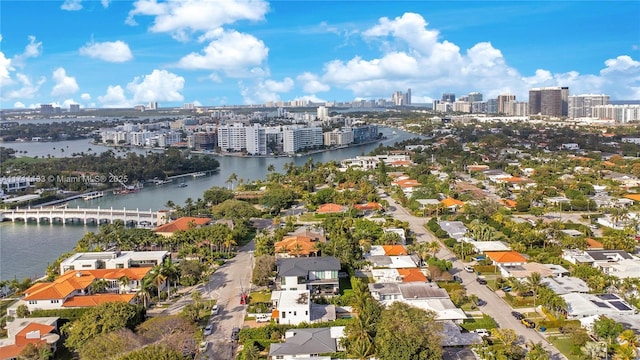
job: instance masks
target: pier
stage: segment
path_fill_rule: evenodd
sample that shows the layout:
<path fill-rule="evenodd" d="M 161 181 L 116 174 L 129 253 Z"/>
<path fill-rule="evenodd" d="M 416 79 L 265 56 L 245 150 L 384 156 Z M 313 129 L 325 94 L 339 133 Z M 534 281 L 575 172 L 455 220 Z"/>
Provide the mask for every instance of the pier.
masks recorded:
<path fill-rule="evenodd" d="M 93 224 L 112 223 L 118 221 L 124 222 L 125 224 L 146 225 L 158 225 L 158 222 L 164 223 L 166 217 L 166 213 L 161 211 L 144 210 L 134 209 L 136 210 L 118 209 L 102 209 L 98 207 L 97 209 L 77 208 L 73 209 L 48 207 L 49 208 L 35 208 L 4 210 L 0 214 L 0 221 L 10 220 L 13 222 L 20 221 L 24 222 L 49 223 L 81 223 L 86 225 Z"/>

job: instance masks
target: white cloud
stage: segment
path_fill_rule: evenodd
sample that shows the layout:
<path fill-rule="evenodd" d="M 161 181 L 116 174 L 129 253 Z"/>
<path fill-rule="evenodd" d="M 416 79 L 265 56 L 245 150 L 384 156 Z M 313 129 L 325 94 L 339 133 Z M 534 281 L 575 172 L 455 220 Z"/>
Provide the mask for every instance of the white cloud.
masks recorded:
<path fill-rule="evenodd" d="M 34 58 L 40 56 L 42 52 L 42 42 L 37 42 L 35 36 L 29 36 L 29 44 L 26 45 L 23 53 L 16 55 L 12 58 L 12 64 L 19 67 L 24 67 L 25 63 L 28 58 Z"/>
<path fill-rule="evenodd" d="M 116 86 L 108 86 L 107 93 L 103 96 L 98 96 L 98 100 L 102 105 L 103 107 L 110 108 L 122 108 L 131 107 L 132 103 L 126 97 L 123 88 L 118 85 Z"/>
<path fill-rule="evenodd" d="M 18 109 L 23 109 L 25 108 L 25 104 L 19 101 L 17 102 L 15 102 L 13 108 Z"/>
<path fill-rule="evenodd" d="M 183 89 L 185 81 L 183 77 L 176 75 L 165 70 L 156 70 L 149 74 L 144 76 L 143 78 L 137 77 L 127 85 L 127 90 L 133 93 L 133 99 L 136 103 L 152 101 L 182 101 L 185 97 L 179 92 Z"/>
<path fill-rule="evenodd" d="M 16 73 L 16 85 L 21 86 L 17 89 L 3 89 L 0 99 L 5 100 L 25 99 L 29 99 L 33 98 L 37 93 L 42 85 L 46 82 L 46 78 L 42 77 L 34 84 L 27 75 L 20 73 Z"/>
<path fill-rule="evenodd" d="M 61 6 L 62 11 L 63 10 L 70 11 L 78 11 L 82 9 L 83 8 L 82 4 L 82 0 L 65 0 Z"/>
<path fill-rule="evenodd" d="M 280 97 L 279 93 L 285 93 L 290 91 L 294 85 L 294 81 L 290 78 L 287 77 L 280 82 L 268 79 L 255 81 L 252 85 L 246 85 L 243 81 L 239 81 L 238 84 L 245 104 L 256 104 L 265 103 L 269 101 L 279 101 Z"/>
<path fill-rule="evenodd" d="M 319 81 L 318 76 L 309 72 L 306 72 L 296 77 L 296 80 L 300 83 L 302 83 L 303 91 L 309 94 L 314 94 L 320 92 L 325 92 L 330 90 L 330 86 Z"/>
<path fill-rule="evenodd" d="M 236 31 L 226 31 L 221 29 L 215 33 L 215 39 L 210 42 L 207 47 L 203 48 L 203 53 L 192 53 L 185 56 L 179 60 L 178 66 L 185 69 L 202 70 L 210 70 L 222 72 L 229 77 L 238 77 L 255 76 L 252 73 L 254 67 L 260 67 L 267 57 L 269 50 L 262 41 L 248 34 L 240 33 Z M 255 69 L 261 71 L 261 69 Z"/>
<path fill-rule="evenodd" d="M 110 0 L 101 0 L 101 3 L 104 9 L 108 8 L 110 4 Z"/>
<path fill-rule="evenodd" d="M 293 100 L 304 100 L 309 102 L 320 103 L 326 102 L 328 100 L 319 98 L 315 95 L 303 95 L 305 96 L 298 97 Z"/>
<path fill-rule="evenodd" d="M 134 59 L 128 44 L 119 40 L 118 41 L 108 42 L 102 42 L 98 43 L 94 42 L 88 43 L 79 50 L 80 55 L 98 59 L 109 62 L 124 62 Z"/>
<path fill-rule="evenodd" d="M 87 101 L 91 100 L 91 95 L 88 93 L 82 93 L 80 97 L 83 101 Z"/>
<path fill-rule="evenodd" d="M 164 102 L 174 102 L 183 101 L 185 97 L 179 92 L 183 89 L 185 81 L 183 77 L 177 75 L 164 70 L 155 69 L 149 74 L 142 77 L 136 77 L 126 85 L 127 94 L 121 85 L 112 85 L 107 88 L 106 94 L 102 96 L 98 96 L 98 100 L 103 106 L 112 108 L 131 107 L 138 104 L 145 104 L 151 101 Z M 131 95 L 129 99 L 127 93 Z"/>
<path fill-rule="evenodd" d="M 616 72 L 623 73 L 627 71 L 632 70 L 631 71 L 640 69 L 640 62 L 633 60 L 629 55 L 622 55 L 624 56 L 619 56 L 615 59 L 609 59 L 605 61 L 606 68 L 601 71 L 601 74 L 607 74 Z"/>
<path fill-rule="evenodd" d="M 262 21 L 269 8 L 268 3 L 261 0 L 196 0 L 182 1 L 172 0 L 160 3 L 156 0 L 138 0 L 133 5 L 126 22 L 131 25 L 135 25 L 135 16 L 154 16 L 154 21 L 149 31 L 170 33 L 175 38 L 182 41 L 186 40 L 193 34 L 199 32 L 205 33 L 217 29 L 224 25 L 234 23 L 239 20 Z"/>
<path fill-rule="evenodd" d="M 59 67 L 53 73 L 53 80 L 56 82 L 52 90 L 51 95 L 55 97 L 67 95 L 72 94 L 78 91 L 79 87 L 74 77 L 67 76 L 65 68 Z"/>

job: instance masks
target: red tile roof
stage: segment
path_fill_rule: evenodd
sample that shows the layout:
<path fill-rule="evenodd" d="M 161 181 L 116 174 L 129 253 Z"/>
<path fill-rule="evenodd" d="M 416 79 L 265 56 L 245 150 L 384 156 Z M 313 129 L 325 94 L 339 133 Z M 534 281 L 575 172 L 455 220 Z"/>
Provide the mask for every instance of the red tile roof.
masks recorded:
<path fill-rule="evenodd" d="M 167 224 L 162 225 L 154 229 L 154 232 L 167 233 L 172 233 L 180 230 L 184 231 L 188 230 L 192 226 L 202 226 L 207 224 L 212 220 L 209 218 L 185 217 L 180 218 Z"/>
<path fill-rule="evenodd" d="M 347 210 L 345 206 L 338 205 L 333 203 L 327 203 L 329 204 L 324 204 L 319 206 L 316 212 L 319 213 L 341 213 L 346 211 Z"/>
<path fill-rule="evenodd" d="M 367 211 L 380 210 L 382 209 L 382 205 L 376 202 L 369 202 L 366 204 L 358 204 L 354 205 L 354 209 L 361 211 Z"/>
<path fill-rule="evenodd" d="M 70 270 L 65 273 L 52 282 L 46 283 L 37 283 L 25 291 L 26 296 L 22 299 L 26 301 L 35 300 L 64 299 L 75 291 L 87 288 L 96 278 L 92 274 L 87 271 L 78 271 Z M 79 274 L 82 276 L 77 276 Z"/>
<path fill-rule="evenodd" d="M 32 332 L 39 331 L 40 337 L 53 331 L 55 328 L 54 326 L 46 325 L 33 322 L 29 324 L 15 335 L 15 345 L 25 345 L 29 343 L 36 343 L 40 341 L 40 338 L 36 339 L 28 339 L 27 334 Z"/>
<path fill-rule="evenodd" d="M 403 245 L 383 245 L 382 247 L 384 251 L 386 256 L 402 256 L 407 255 L 407 251 Z"/>
<path fill-rule="evenodd" d="M 604 249 L 604 247 L 602 243 L 594 239 L 590 238 L 586 238 L 587 246 L 588 249 L 595 250 Z"/>
<path fill-rule="evenodd" d="M 125 302 L 130 303 L 136 295 L 134 294 L 96 294 L 94 295 L 74 296 L 74 297 L 64 302 L 62 306 L 65 307 L 93 307 L 104 303 L 113 302 Z"/>
<path fill-rule="evenodd" d="M 463 206 L 464 204 L 465 203 L 461 201 L 456 199 L 450 198 L 446 198 L 440 201 L 441 205 L 442 204 L 446 207 L 459 206 Z"/>
<path fill-rule="evenodd" d="M 404 269 L 397 269 L 397 270 L 399 274 L 402 278 L 403 282 L 426 282 L 428 281 L 426 276 L 422 273 L 420 269 L 416 268 L 408 268 Z"/>
<path fill-rule="evenodd" d="M 492 252 L 486 252 L 487 257 L 491 258 L 494 262 L 501 263 L 526 263 L 527 259 L 519 253 L 514 251 L 507 251 L 503 252 L 497 251 Z"/>
<path fill-rule="evenodd" d="M 303 236 L 287 236 L 289 237 L 284 237 L 282 241 L 274 243 L 275 253 L 280 253 L 287 252 L 291 255 L 306 256 L 310 255 L 312 253 L 317 253 L 318 251 L 317 247 L 318 241 L 315 241 L 309 237 Z"/>

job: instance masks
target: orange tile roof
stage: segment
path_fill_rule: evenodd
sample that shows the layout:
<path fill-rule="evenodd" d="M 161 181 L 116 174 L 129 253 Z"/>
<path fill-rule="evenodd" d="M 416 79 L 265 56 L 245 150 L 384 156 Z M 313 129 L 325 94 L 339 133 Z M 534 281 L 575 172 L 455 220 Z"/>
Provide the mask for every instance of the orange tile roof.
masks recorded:
<path fill-rule="evenodd" d="M 465 203 L 461 201 L 456 199 L 450 198 L 446 198 L 442 200 L 439 202 L 445 206 L 445 207 L 458 206 L 463 206 L 464 204 Z"/>
<path fill-rule="evenodd" d="M 344 212 L 346 211 L 346 207 L 332 203 L 327 203 L 329 204 L 324 204 L 319 206 L 316 212 L 319 213 L 337 213 Z"/>
<path fill-rule="evenodd" d="M 468 167 L 467 165 L 467 170 L 470 171 L 479 171 L 488 170 L 490 167 L 487 165 L 469 165 Z"/>
<path fill-rule="evenodd" d="M 393 183 L 403 188 L 410 187 L 414 187 L 421 186 L 421 182 L 420 184 L 417 180 L 409 179 L 407 179 L 403 180 L 399 180 Z"/>
<path fill-rule="evenodd" d="M 499 250 L 494 252 L 486 252 L 487 257 L 491 258 L 494 262 L 501 263 L 520 263 L 527 262 L 527 260 L 524 256 L 517 252 L 513 251 L 500 252 Z"/>
<path fill-rule="evenodd" d="M 391 162 L 392 167 L 393 166 L 405 166 L 413 164 L 410 162 L 412 161 L 404 160 L 398 160 L 396 161 Z"/>
<path fill-rule="evenodd" d="M 274 244 L 275 252 L 278 253 L 287 252 L 292 255 L 308 256 L 312 253 L 317 253 L 318 251 L 316 245 L 319 241 L 314 241 L 310 237 L 302 236 L 287 236 L 289 237 L 284 237 L 282 241 L 277 242 Z M 296 247 L 298 248 L 296 251 Z"/>
<path fill-rule="evenodd" d="M 616 164 L 610 161 L 603 161 L 603 165 L 609 167 L 614 167 Z"/>
<path fill-rule="evenodd" d="M 501 201 L 504 205 L 505 207 L 510 208 L 515 208 L 517 204 L 517 202 L 513 200 L 509 199 L 502 199 Z"/>
<path fill-rule="evenodd" d="M 134 294 L 96 294 L 94 295 L 74 296 L 74 297 L 66 301 L 61 305 L 64 307 L 93 307 L 104 303 L 113 302 L 125 302 L 130 303 L 136 295 Z"/>
<path fill-rule="evenodd" d="M 372 210 L 380 210 L 382 209 L 382 205 L 376 202 L 369 202 L 366 204 L 358 204 L 354 205 L 354 208 L 357 210 L 363 211 Z"/>
<path fill-rule="evenodd" d="M 65 298 L 75 291 L 87 288 L 96 278 L 90 273 L 87 271 L 78 272 L 71 270 L 65 273 L 52 282 L 48 283 L 40 283 L 34 285 L 25 291 L 26 296 L 22 299 L 26 301 L 31 300 L 38 300 L 61 299 Z M 77 273 L 81 273 L 81 276 L 77 276 Z"/>
<path fill-rule="evenodd" d="M 151 267 L 141 267 L 137 268 L 110 269 L 83 270 L 83 272 L 87 272 L 91 274 L 96 278 L 101 279 L 105 279 L 116 280 L 121 278 L 124 276 L 128 277 L 131 280 L 140 280 L 144 278 L 151 269 Z"/>
<path fill-rule="evenodd" d="M 38 323 L 32 322 L 25 327 L 15 335 L 15 345 L 25 345 L 29 343 L 35 343 L 40 341 L 40 339 L 27 339 L 27 334 L 35 331 L 39 331 L 40 337 L 53 331 L 55 328 L 54 326 L 46 325 Z"/>
<path fill-rule="evenodd" d="M 627 194 L 623 197 L 636 201 L 640 201 L 640 194 Z"/>
<path fill-rule="evenodd" d="M 417 268 L 407 268 L 405 269 L 397 269 L 397 270 L 399 274 L 402 278 L 403 282 L 427 282 L 427 277 Z"/>
<path fill-rule="evenodd" d="M 594 239 L 590 238 L 586 238 L 587 246 L 588 249 L 604 249 L 604 247 L 602 243 Z"/>
<path fill-rule="evenodd" d="M 182 217 L 172 222 L 160 226 L 154 229 L 154 232 L 168 233 L 172 233 L 180 230 L 185 231 L 189 229 L 192 223 L 195 226 L 201 226 L 205 225 L 212 220 L 209 218 L 185 217 Z"/>
<path fill-rule="evenodd" d="M 407 255 L 407 251 L 403 245 L 383 245 L 382 247 L 384 251 L 386 256 L 402 256 Z"/>
<path fill-rule="evenodd" d="M 1 360 L 10 359 L 16 359 L 22 351 L 26 346 L 26 344 L 21 345 L 17 345 L 13 344 L 14 345 L 3 346 L 5 347 L 0 347 L 0 358 Z"/>

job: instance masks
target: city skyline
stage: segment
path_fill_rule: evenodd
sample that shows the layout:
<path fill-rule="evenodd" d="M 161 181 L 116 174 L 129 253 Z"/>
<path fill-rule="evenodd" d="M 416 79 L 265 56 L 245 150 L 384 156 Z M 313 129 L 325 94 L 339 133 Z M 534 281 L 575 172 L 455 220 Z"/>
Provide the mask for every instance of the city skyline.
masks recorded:
<path fill-rule="evenodd" d="M 461 96 L 474 92 L 483 93 L 484 100 L 513 93 L 518 101 L 527 101 L 530 88 L 557 86 L 570 87 L 570 94 L 609 94 L 612 100 L 640 100 L 640 31 L 636 23 L 640 2 L 402 2 L 238 1 L 92 1 L 68 0 L 64 1 L 3 1 L 0 40 L 0 108 L 36 108 L 40 103 L 69 108 L 69 104 L 80 104 L 82 108 L 131 107 L 157 101 L 161 107 L 180 106 L 185 103 L 208 106 L 257 104 L 304 99 L 314 102 L 389 99 L 394 92 L 411 89 L 412 104 L 430 103 L 448 92 Z"/>

